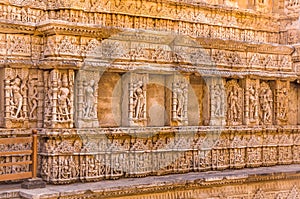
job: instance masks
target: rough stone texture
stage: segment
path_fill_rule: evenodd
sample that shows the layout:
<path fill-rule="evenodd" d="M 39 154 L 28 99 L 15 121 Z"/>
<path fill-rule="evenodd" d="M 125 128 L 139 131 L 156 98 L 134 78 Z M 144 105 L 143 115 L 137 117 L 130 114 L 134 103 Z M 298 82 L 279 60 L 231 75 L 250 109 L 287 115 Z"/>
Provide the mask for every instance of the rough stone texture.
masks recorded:
<path fill-rule="evenodd" d="M 17 136 L 19 131 L 27 132 L 32 128 L 39 128 L 39 173 L 46 182 L 57 184 L 96 181 L 119 178 L 232 169 L 241 169 L 254 167 L 296 164 L 300 163 L 299 108 L 300 37 L 299 24 L 299 2 L 295 0 L 276 1 L 266 0 L 188 0 L 150 1 L 146 0 L 66 1 L 2 1 L 0 3 L 0 135 Z M 0 157 L 0 174 L 9 174 L 26 171 L 30 168 L 17 168 L 9 164 L 27 160 L 12 155 L 8 158 Z M 296 188 L 286 186 L 278 189 L 288 190 L 277 198 L 293 198 Z M 268 193 L 254 188 L 253 198 L 273 198 Z M 27 148 L 13 144 L 4 148 Z"/>

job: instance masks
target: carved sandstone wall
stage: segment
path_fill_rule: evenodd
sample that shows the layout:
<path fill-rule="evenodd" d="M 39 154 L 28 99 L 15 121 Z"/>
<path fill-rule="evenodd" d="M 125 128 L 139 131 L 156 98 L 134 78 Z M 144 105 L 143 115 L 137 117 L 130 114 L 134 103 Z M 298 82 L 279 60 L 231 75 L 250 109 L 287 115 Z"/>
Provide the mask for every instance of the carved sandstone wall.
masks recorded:
<path fill-rule="evenodd" d="M 298 3 L 294 1 L 222 1 L 153 1 L 139 0 L 67 1 L 0 1 L 0 80 L 0 125 L 5 132 L 12 128 L 38 128 L 40 137 L 40 174 L 46 181 L 59 184 L 79 181 L 93 181 L 130 176 L 141 176 L 209 170 L 235 169 L 299 163 L 299 121 L 298 101 L 299 52 Z"/>

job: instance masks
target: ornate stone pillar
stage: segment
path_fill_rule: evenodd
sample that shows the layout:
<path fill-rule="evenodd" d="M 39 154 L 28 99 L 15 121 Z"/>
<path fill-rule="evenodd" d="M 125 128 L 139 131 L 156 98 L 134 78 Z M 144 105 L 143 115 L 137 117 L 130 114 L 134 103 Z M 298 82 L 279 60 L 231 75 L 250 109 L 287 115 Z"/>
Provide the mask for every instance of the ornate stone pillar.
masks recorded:
<path fill-rule="evenodd" d="M 98 118 L 97 118 L 98 90 L 98 84 L 100 77 L 100 72 L 97 70 L 86 70 L 82 71 L 79 71 L 75 82 L 76 94 L 75 92 L 76 97 L 75 120 L 75 124 L 77 128 L 96 127 L 100 126 L 99 125 Z"/>
<path fill-rule="evenodd" d="M 46 94 L 45 92 L 44 109 L 44 127 L 61 128 L 73 128 L 73 97 L 74 93 L 73 89 L 74 85 L 74 70 L 64 70 L 52 69 L 54 70 L 44 72 L 44 83 Z"/>

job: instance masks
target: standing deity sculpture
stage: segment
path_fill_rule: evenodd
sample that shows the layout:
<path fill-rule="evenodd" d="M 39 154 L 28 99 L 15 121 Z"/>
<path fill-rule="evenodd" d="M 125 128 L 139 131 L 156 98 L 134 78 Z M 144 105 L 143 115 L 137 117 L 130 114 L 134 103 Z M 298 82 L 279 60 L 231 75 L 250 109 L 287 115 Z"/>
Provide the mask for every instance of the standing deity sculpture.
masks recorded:
<path fill-rule="evenodd" d="M 268 85 L 265 83 L 264 82 L 261 86 L 259 97 L 260 97 L 260 115 L 261 123 L 265 124 L 269 124 L 272 123 L 272 119 L 273 97 L 272 92 Z"/>
<path fill-rule="evenodd" d="M 258 95 L 256 90 L 254 86 L 252 86 L 254 85 L 250 86 L 249 91 L 249 119 L 252 121 L 257 119 L 258 117 Z"/>
<path fill-rule="evenodd" d="M 11 92 L 10 94 L 11 98 L 10 102 L 11 108 L 11 116 L 14 118 L 22 118 L 24 117 L 22 109 L 23 108 L 24 96 L 25 92 L 27 91 L 26 84 L 18 77 L 16 77 L 11 83 Z"/>
<path fill-rule="evenodd" d="M 137 120 L 140 119 L 144 119 L 145 106 L 145 102 L 146 98 L 145 99 L 144 92 L 143 83 L 144 82 L 140 81 L 134 84 L 133 97 L 133 118 Z"/>
<path fill-rule="evenodd" d="M 36 82 L 38 80 L 34 79 L 31 79 L 29 82 L 29 88 L 28 99 L 29 97 L 28 101 L 29 109 L 30 109 L 29 116 L 30 119 L 36 119 L 35 111 L 36 111 L 38 104 L 38 92 Z"/>
<path fill-rule="evenodd" d="M 231 90 L 229 93 L 227 100 L 228 98 L 228 119 L 233 121 L 237 121 L 240 110 L 241 107 L 239 106 L 238 101 L 238 94 L 236 90 Z"/>
<path fill-rule="evenodd" d="M 85 84 L 84 87 L 84 117 L 87 118 L 91 118 L 95 116 L 94 106 L 95 102 L 95 82 L 94 80 L 90 80 L 90 82 Z"/>
<path fill-rule="evenodd" d="M 236 80 L 230 80 L 232 81 L 228 81 L 226 85 L 227 101 L 227 124 L 230 125 L 240 125 L 242 124 L 243 106 L 243 91 L 241 87 L 238 84 Z"/>
<path fill-rule="evenodd" d="M 133 73 L 129 75 L 129 82 L 128 86 L 129 91 L 128 95 L 129 99 L 127 107 L 128 105 L 128 121 L 130 126 L 145 126 L 147 123 L 147 119 L 146 112 L 147 104 L 146 87 L 148 80 L 148 75 L 146 74 L 139 74 Z"/>
<path fill-rule="evenodd" d="M 188 88 L 186 83 L 183 81 L 180 81 L 173 83 L 173 98 L 172 116 L 172 120 L 175 121 L 179 122 L 180 124 L 183 123 L 187 124 L 188 119 L 187 118 L 187 99 L 188 101 L 187 92 Z"/>
<path fill-rule="evenodd" d="M 214 107 L 214 112 L 213 110 L 214 116 L 223 116 L 224 111 L 223 96 L 222 98 L 223 91 L 220 84 L 217 84 L 214 88 L 214 90 L 212 94 L 212 107 Z"/>
<path fill-rule="evenodd" d="M 68 82 L 68 78 L 66 74 L 63 74 L 62 79 L 62 81 L 59 81 L 58 84 L 59 85 L 58 90 L 58 120 L 62 121 L 66 121 L 70 119 L 69 114 L 70 116 L 70 109 L 69 111 L 70 101 L 69 96 L 70 92 Z"/>

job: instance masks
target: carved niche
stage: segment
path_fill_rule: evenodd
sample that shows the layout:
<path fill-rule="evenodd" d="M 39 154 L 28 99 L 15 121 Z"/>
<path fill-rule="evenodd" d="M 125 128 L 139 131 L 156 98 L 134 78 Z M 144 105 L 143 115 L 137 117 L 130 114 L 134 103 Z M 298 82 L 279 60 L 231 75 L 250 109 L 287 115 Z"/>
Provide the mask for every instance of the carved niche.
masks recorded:
<path fill-rule="evenodd" d="M 227 105 L 227 125 L 241 125 L 243 121 L 243 90 L 239 85 L 237 82 L 237 80 L 231 80 L 227 82 L 225 88 L 226 86 Z"/>
<path fill-rule="evenodd" d="M 259 94 L 259 105 L 260 103 L 259 109 L 260 115 L 259 113 L 260 120 L 260 124 L 265 124 L 263 125 L 272 124 L 273 118 L 273 94 L 271 89 L 268 83 L 264 82 L 263 81 L 260 85 Z"/>
<path fill-rule="evenodd" d="M 98 100 L 97 102 L 98 92 L 98 84 L 100 76 L 100 75 L 99 71 L 93 71 L 88 70 L 84 71 L 79 71 L 78 76 L 76 80 L 76 120 L 75 118 L 76 123 L 76 127 L 82 128 L 83 127 L 98 127 L 99 125 L 97 117 L 97 106 Z"/>
<path fill-rule="evenodd" d="M 69 128 L 73 127 L 73 100 L 74 70 L 59 70 L 55 69 L 51 71 L 44 71 L 44 83 L 46 94 L 45 92 L 44 108 L 45 106 L 44 115 L 44 127 L 51 127 L 55 128 L 59 127 Z"/>
<path fill-rule="evenodd" d="M 187 111 L 188 101 L 188 84 L 184 78 L 182 77 L 174 77 L 174 80 L 172 84 L 172 91 L 173 89 L 172 96 L 172 121 L 177 123 L 177 125 L 188 125 L 188 115 Z"/>
<path fill-rule="evenodd" d="M 146 91 L 146 85 L 148 81 L 148 75 L 144 74 L 131 74 L 130 76 L 129 89 L 129 106 L 128 113 L 129 125 L 132 126 L 145 126 L 146 124 L 147 119 L 146 112 L 146 104 L 147 106 L 146 98 L 147 100 Z"/>

